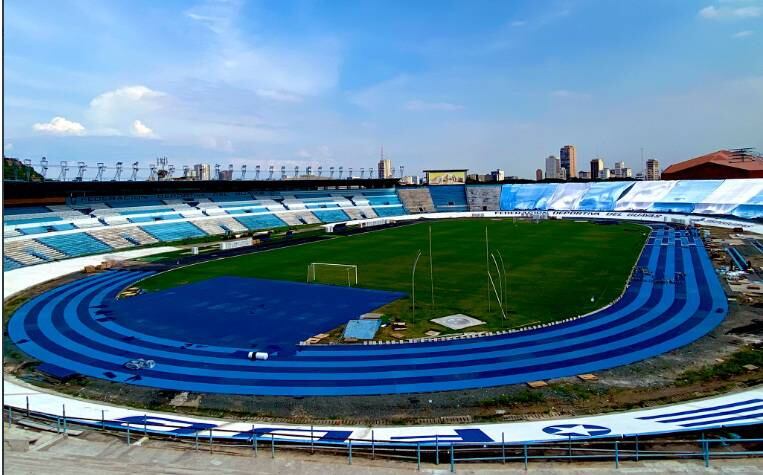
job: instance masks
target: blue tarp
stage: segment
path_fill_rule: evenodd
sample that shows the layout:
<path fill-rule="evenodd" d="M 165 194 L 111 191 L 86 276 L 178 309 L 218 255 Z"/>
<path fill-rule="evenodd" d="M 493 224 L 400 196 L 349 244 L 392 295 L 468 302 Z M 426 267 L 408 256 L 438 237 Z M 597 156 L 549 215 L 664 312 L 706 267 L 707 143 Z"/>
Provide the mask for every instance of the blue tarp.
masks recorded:
<path fill-rule="evenodd" d="M 381 320 L 350 320 L 347 324 L 343 336 L 346 338 L 356 338 L 358 339 L 369 340 L 373 339 L 381 324 Z"/>

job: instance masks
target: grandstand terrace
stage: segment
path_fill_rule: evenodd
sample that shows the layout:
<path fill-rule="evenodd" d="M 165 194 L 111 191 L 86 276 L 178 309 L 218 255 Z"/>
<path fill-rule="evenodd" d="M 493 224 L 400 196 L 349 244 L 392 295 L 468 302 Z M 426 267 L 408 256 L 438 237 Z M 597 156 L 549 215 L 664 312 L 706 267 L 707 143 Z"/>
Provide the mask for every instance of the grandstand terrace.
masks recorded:
<path fill-rule="evenodd" d="M 709 215 L 758 220 L 763 216 L 763 179 L 738 179 L 733 180 L 697 180 L 687 181 L 556 183 L 487 185 L 450 185 L 393 187 L 394 180 L 295 181 L 227 182 L 209 182 L 209 191 L 206 184 L 134 182 L 124 183 L 124 195 L 97 194 L 113 191 L 113 186 L 103 182 L 85 183 L 7 183 L 3 234 L 5 241 L 4 265 L 9 269 L 77 256 L 158 243 L 310 224 L 319 224 L 433 212 L 498 211 L 635 211 Z"/>

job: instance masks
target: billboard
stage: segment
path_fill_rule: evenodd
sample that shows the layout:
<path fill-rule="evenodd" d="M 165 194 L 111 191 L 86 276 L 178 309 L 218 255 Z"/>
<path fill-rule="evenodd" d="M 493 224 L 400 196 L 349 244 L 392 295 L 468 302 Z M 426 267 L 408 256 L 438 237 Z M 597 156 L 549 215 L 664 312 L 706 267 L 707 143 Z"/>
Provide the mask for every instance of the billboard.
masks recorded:
<path fill-rule="evenodd" d="M 467 170 L 430 170 L 425 171 L 427 178 L 427 183 L 430 185 L 441 185 L 466 184 L 466 175 Z"/>

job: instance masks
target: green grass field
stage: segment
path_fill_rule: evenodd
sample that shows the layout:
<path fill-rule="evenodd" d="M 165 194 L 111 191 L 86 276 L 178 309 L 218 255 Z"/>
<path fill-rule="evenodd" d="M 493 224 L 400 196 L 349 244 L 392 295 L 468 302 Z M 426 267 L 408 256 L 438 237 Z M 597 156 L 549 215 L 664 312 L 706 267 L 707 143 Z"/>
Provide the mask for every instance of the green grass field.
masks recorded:
<path fill-rule="evenodd" d="M 151 277 L 138 285 L 146 290 L 155 291 L 223 275 L 275 279 L 306 282 L 308 263 L 327 262 L 358 265 L 360 287 L 400 291 L 410 295 L 412 266 L 418 250 L 423 251 L 416 272 L 416 308 L 414 322 L 410 297 L 399 300 L 381 308 L 386 315 L 409 322 L 409 335 L 419 335 L 432 327 L 428 319 L 456 313 L 467 314 L 488 322 L 476 330 L 510 328 L 534 322 L 548 322 L 586 313 L 603 306 L 619 295 L 646 239 L 647 228 L 633 224 L 602 225 L 564 221 L 544 221 L 535 223 L 506 220 L 469 219 L 436 221 L 373 232 L 198 264 Z M 499 251 L 505 263 L 505 308 L 508 318 L 503 318 L 491 290 L 490 311 L 488 305 L 489 283 L 486 268 L 485 230 L 487 226 L 490 249 L 500 266 Z M 318 282 L 347 285 L 347 270 L 319 268 Z M 432 230 L 432 243 L 434 287 L 433 305 L 428 236 L 430 225 Z M 491 256 L 490 270 L 499 293 L 501 282 Z"/>

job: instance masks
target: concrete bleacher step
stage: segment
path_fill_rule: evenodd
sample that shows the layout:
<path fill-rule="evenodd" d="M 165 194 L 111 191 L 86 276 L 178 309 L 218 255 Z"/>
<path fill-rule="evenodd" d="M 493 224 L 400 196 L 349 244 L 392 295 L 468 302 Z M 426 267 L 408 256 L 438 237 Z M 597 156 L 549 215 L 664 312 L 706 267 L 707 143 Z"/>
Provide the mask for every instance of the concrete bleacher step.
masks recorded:
<path fill-rule="evenodd" d="M 52 260 L 58 260 L 67 258 L 66 254 L 43 244 L 33 239 L 21 240 L 4 243 L 4 254 L 9 257 L 23 264 L 28 265 L 36 264 Z"/>
<path fill-rule="evenodd" d="M 248 229 L 235 219 L 231 217 L 221 217 L 213 220 L 217 225 L 221 227 L 225 230 L 232 232 L 244 232 Z M 198 223 L 195 220 L 194 223 Z"/>
<path fill-rule="evenodd" d="M 435 212 L 435 206 L 428 188 L 415 188 L 407 189 L 403 188 L 398 191 L 399 196 L 406 210 L 410 213 Z"/>
<path fill-rule="evenodd" d="M 470 211 L 496 211 L 500 209 L 500 186 L 467 186 L 466 191 L 468 207 Z"/>
<path fill-rule="evenodd" d="M 159 242 L 157 239 L 139 227 L 134 227 L 120 228 L 120 235 L 129 241 L 135 241 L 140 245 L 153 244 Z"/>
<path fill-rule="evenodd" d="M 291 213 L 275 213 L 275 215 L 286 223 L 287 225 L 292 226 L 303 224 L 296 216 L 295 214 Z"/>
<path fill-rule="evenodd" d="M 195 220 L 197 221 L 192 221 L 195 225 L 209 235 L 214 235 L 225 234 L 226 230 L 223 228 L 213 220 Z"/>

